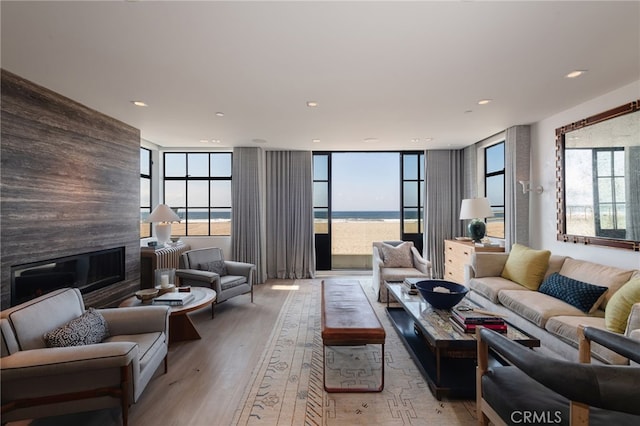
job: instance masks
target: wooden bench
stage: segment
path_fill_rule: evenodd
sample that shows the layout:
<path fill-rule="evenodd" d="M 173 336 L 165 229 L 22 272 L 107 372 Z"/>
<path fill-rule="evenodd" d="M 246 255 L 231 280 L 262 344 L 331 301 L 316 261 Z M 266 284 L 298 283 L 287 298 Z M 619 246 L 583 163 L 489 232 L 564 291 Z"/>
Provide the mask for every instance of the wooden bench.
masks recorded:
<path fill-rule="evenodd" d="M 384 387 L 384 357 L 385 331 L 358 281 L 352 280 L 327 280 L 322 282 L 321 331 L 323 342 L 323 382 L 326 392 L 381 392 Z M 370 388 L 331 388 L 326 385 L 326 346 L 354 346 L 368 344 L 381 344 L 381 362 L 382 366 L 380 386 L 374 389 Z"/>

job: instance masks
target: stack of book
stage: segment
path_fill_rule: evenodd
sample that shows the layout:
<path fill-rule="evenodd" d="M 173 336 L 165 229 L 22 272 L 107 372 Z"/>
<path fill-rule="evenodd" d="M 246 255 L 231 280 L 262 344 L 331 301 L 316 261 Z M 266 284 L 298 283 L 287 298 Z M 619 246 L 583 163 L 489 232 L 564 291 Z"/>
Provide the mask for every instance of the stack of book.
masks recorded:
<path fill-rule="evenodd" d="M 507 325 L 502 317 L 485 313 L 479 313 L 472 310 L 460 310 L 455 308 L 451 310 L 450 322 L 460 331 L 467 333 L 474 333 L 476 328 L 478 325 L 503 333 L 507 333 Z"/>
<path fill-rule="evenodd" d="M 192 301 L 195 298 L 192 292 L 168 292 L 170 293 L 165 293 L 155 298 L 153 302 L 155 304 L 161 304 L 173 306 L 180 306 L 185 305 Z"/>

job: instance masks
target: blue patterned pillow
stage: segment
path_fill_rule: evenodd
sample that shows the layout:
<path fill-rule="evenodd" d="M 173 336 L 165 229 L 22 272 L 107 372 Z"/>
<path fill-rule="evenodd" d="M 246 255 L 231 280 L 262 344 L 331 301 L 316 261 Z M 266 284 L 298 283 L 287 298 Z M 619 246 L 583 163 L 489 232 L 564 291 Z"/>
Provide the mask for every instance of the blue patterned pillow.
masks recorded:
<path fill-rule="evenodd" d="M 552 273 L 541 285 L 538 290 L 540 292 L 561 300 L 577 308 L 586 313 L 591 313 L 596 310 L 602 301 L 604 294 L 609 288 L 590 284 L 561 275 L 558 273 Z"/>

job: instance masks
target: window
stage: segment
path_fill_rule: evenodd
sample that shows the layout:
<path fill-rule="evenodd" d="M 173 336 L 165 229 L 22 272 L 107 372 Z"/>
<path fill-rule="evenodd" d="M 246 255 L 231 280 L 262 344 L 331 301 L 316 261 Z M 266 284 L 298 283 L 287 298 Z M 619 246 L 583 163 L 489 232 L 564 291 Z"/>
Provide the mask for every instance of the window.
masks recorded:
<path fill-rule="evenodd" d="M 402 228 L 402 240 L 409 241 L 413 241 L 416 248 L 421 252 L 423 247 L 423 221 L 424 199 L 425 183 L 424 154 L 419 152 L 413 153 L 401 153 L 402 162 L 401 166 L 402 184 L 402 208 L 401 212 Z"/>
<path fill-rule="evenodd" d="M 151 183 L 152 171 L 151 167 L 152 163 L 151 156 L 151 150 L 144 148 L 140 148 L 140 238 L 151 237 L 151 223 L 147 223 L 146 220 L 151 211 L 152 206 L 151 189 Z"/>
<path fill-rule="evenodd" d="M 173 152 L 164 154 L 164 197 L 165 203 L 175 210 L 181 219 L 180 223 L 173 225 L 172 232 L 176 235 L 202 235 L 206 236 L 217 235 L 230 235 L 231 229 L 231 189 L 232 153 Z"/>
<path fill-rule="evenodd" d="M 487 219 L 487 228 L 486 235 L 491 237 L 500 238 L 505 238 L 505 232 L 504 214 L 505 208 L 504 196 L 505 178 L 505 141 L 489 146 L 485 150 L 484 178 L 485 190 L 485 195 L 489 200 L 494 216 Z"/>
<path fill-rule="evenodd" d="M 594 187 L 595 211 L 595 231 L 596 236 L 615 238 L 625 238 L 626 231 L 625 175 L 625 157 L 624 148 L 601 148 L 593 150 Z"/>

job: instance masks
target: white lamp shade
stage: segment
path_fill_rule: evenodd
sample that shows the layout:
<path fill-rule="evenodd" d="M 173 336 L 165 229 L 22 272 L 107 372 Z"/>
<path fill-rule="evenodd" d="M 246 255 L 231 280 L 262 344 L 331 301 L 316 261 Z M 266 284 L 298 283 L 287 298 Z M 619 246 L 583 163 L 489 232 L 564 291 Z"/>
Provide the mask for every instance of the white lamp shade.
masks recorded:
<path fill-rule="evenodd" d="M 151 213 L 147 218 L 147 222 L 179 222 L 180 220 L 179 216 L 166 204 L 159 204 Z"/>
<path fill-rule="evenodd" d="M 460 220 L 473 219 L 480 218 L 493 217 L 494 215 L 491 209 L 488 198 L 474 198 L 472 199 L 463 199 L 462 201 L 460 213 Z"/>

